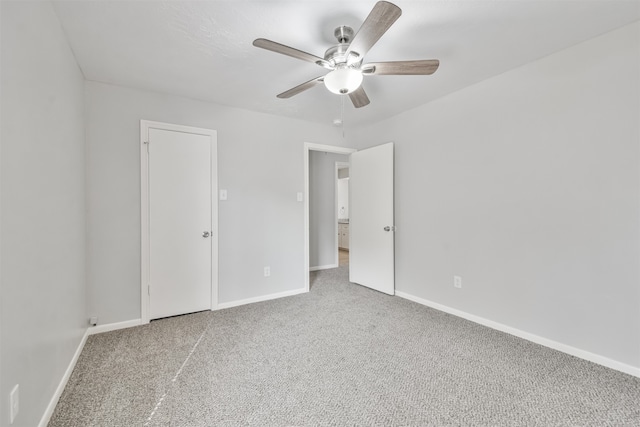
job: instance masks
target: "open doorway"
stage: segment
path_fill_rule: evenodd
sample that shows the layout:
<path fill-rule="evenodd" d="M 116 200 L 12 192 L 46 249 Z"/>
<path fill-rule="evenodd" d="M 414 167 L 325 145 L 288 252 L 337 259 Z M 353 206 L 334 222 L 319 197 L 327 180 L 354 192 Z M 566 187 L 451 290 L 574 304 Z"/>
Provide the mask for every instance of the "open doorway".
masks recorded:
<path fill-rule="evenodd" d="M 314 271 L 331 269 L 339 267 L 338 247 L 348 249 L 347 236 L 344 236 L 345 220 L 340 221 L 340 216 L 338 204 L 338 195 L 337 164 L 346 165 L 349 159 L 346 154 L 332 153 L 317 151 L 310 151 L 309 158 L 309 270 Z M 343 212 L 348 207 L 343 204 Z"/>
<path fill-rule="evenodd" d="M 305 188 L 304 200 L 305 240 L 305 289 L 309 291 L 309 271 L 338 267 L 339 263 L 338 250 L 339 239 L 338 230 L 337 183 L 337 176 L 336 161 L 348 165 L 348 155 L 356 151 L 355 149 L 310 143 L 304 143 L 304 166 Z M 319 190 L 315 188 L 312 196 L 310 184 L 318 174 L 324 175 L 327 171 L 326 182 L 323 178 L 323 189 Z M 328 168 L 321 171 L 314 169 L 315 162 L 310 162 L 312 155 L 324 161 Z M 320 203 L 323 209 L 322 219 L 316 218 L 318 205 L 317 196 L 326 201 Z"/>

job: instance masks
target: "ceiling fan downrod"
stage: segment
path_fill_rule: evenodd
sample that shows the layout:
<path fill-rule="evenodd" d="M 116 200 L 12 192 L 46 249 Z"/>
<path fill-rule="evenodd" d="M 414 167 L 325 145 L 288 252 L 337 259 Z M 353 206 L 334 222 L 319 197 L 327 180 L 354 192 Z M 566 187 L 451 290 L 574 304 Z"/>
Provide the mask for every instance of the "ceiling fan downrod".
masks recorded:
<path fill-rule="evenodd" d="M 334 34 L 340 44 L 349 44 L 353 38 L 354 32 L 352 28 L 347 26 L 340 26 L 335 29 Z"/>

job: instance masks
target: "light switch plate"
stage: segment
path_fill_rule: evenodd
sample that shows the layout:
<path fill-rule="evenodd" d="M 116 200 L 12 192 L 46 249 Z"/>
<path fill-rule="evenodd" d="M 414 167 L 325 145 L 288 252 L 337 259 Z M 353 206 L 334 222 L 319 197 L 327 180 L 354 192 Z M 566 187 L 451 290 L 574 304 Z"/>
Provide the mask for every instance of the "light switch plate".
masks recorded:
<path fill-rule="evenodd" d="M 297 200 L 298 202 L 302 202 L 303 200 L 303 194 L 302 192 L 298 192 L 297 195 Z"/>
<path fill-rule="evenodd" d="M 227 200 L 227 190 L 220 190 L 220 194 L 219 196 L 220 200 Z"/>

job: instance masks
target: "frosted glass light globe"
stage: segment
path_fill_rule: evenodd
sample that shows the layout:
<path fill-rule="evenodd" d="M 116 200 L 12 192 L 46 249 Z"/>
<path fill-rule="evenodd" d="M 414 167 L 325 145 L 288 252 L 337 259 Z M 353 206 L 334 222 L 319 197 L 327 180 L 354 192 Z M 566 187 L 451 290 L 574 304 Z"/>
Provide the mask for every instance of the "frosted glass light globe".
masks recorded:
<path fill-rule="evenodd" d="M 336 94 L 347 94 L 356 90 L 361 84 L 363 80 L 363 76 L 360 71 L 352 68 L 348 68 L 339 68 L 328 73 L 324 78 L 324 83 L 328 90 Z"/>

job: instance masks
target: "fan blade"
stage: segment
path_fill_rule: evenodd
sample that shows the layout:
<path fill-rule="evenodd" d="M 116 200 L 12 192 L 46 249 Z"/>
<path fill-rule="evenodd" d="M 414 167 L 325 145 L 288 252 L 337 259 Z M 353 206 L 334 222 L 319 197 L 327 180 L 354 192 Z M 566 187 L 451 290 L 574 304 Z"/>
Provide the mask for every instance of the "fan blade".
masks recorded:
<path fill-rule="evenodd" d="M 365 106 L 369 104 L 370 102 L 369 98 L 364 90 L 362 84 L 359 88 L 348 94 L 355 108 L 360 108 Z"/>
<path fill-rule="evenodd" d="M 294 48 L 270 40 L 259 38 L 253 41 L 254 46 L 278 53 L 302 60 L 318 64 L 318 65 L 325 66 L 329 63 L 322 58 Z"/>
<path fill-rule="evenodd" d="M 315 78 L 299 85 L 280 94 L 276 97 L 283 99 L 289 98 L 311 88 L 323 82 L 324 76 L 319 77 Z"/>
<path fill-rule="evenodd" d="M 358 53 L 361 59 L 370 49 L 401 15 L 402 11 L 399 7 L 391 3 L 384 1 L 378 1 L 354 37 L 348 48 L 347 54 L 353 52 Z"/>
<path fill-rule="evenodd" d="M 401 61 L 368 63 L 362 66 L 363 74 L 368 75 L 431 75 L 439 68 L 439 60 L 415 60 L 413 61 Z"/>

